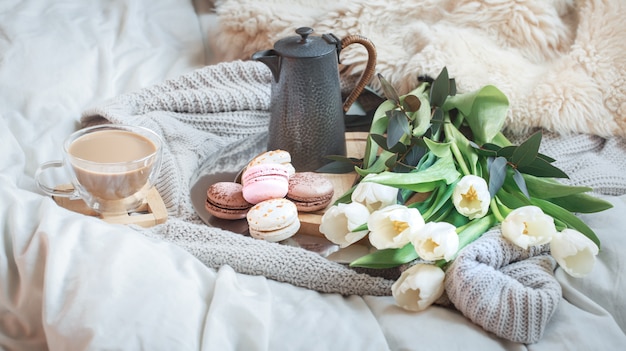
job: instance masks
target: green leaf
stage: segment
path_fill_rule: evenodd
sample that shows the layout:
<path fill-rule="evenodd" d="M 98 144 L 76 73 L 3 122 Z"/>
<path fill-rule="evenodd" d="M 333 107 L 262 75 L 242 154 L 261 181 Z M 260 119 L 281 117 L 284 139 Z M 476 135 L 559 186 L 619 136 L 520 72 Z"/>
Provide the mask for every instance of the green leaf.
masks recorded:
<path fill-rule="evenodd" d="M 450 201 L 445 201 L 440 208 L 436 211 L 432 213 L 432 215 L 427 218 L 423 218 L 426 220 L 424 221 L 433 222 L 439 222 L 444 221 L 444 219 L 448 217 L 453 210 L 455 209 L 454 204 Z"/>
<path fill-rule="evenodd" d="M 386 98 L 394 102 L 397 107 L 400 103 L 400 99 L 399 96 L 397 92 L 389 82 L 385 79 L 383 75 L 379 73 L 377 76 L 381 84 L 382 89 L 384 94 Z"/>
<path fill-rule="evenodd" d="M 451 151 L 450 150 L 450 142 L 444 143 L 439 143 L 432 140 L 428 138 L 424 137 L 424 141 L 429 150 L 438 157 L 445 157 L 449 155 Z"/>
<path fill-rule="evenodd" d="M 411 130 L 407 119 L 405 114 L 401 111 L 397 110 L 386 111 L 388 116 L 387 139 L 387 147 L 390 148 L 402 140 L 405 135 L 411 135 Z"/>
<path fill-rule="evenodd" d="M 498 89 L 494 86 L 488 85 L 479 90 L 448 97 L 443 108 L 446 110 L 458 109 L 464 116 L 474 136 L 474 141 L 480 145 L 490 142 L 500 133 L 505 122 L 509 106 L 508 98 Z"/>
<path fill-rule="evenodd" d="M 394 154 L 386 160 L 385 165 L 388 169 L 392 169 L 395 167 L 397 160 L 397 156 L 398 155 Z"/>
<path fill-rule="evenodd" d="M 519 167 L 523 167 L 531 164 L 537 157 L 542 137 L 541 132 L 537 132 L 532 135 L 515 149 L 511 157 L 510 161 L 519 168 Z"/>
<path fill-rule="evenodd" d="M 356 232 L 368 230 L 368 226 L 367 223 L 365 223 L 353 229 L 352 232 Z"/>
<path fill-rule="evenodd" d="M 537 157 L 538 157 L 549 163 L 552 163 L 556 161 L 555 159 L 548 156 L 544 154 L 540 153 L 538 153 Z"/>
<path fill-rule="evenodd" d="M 431 124 L 431 110 L 430 105 L 426 97 L 420 96 L 421 105 L 418 110 L 409 114 L 409 115 L 413 122 L 413 128 L 412 135 L 422 137 L 426 132 Z"/>
<path fill-rule="evenodd" d="M 399 188 L 403 188 L 418 192 L 427 192 L 432 190 L 443 183 L 450 185 L 459 178 L 461 174 L 457 170 L 454 164 L 451 155 L 447 157 L 439 158 L 433 165 L 422 171 L 405 173 L 382 172 L 371 177 L 364 181 L 370 181 Z"/>
<path fill-rule="evenodd" d="M 420 202 L 415 202 L 408 205 L 407 207 L 419 209 L 417 210 L 422 214 L 426 213 L 433 205 L 436 201 L 437 197 L 437 191 L 432 191 L 428 197 L 422 201 Z"/>
<path fill-rule="evenodd" d="M 481 236 L 488 230 L 495 225 L 496 221 L 494 214 L 490 214 L 481 218 L 473 219 L 463 227 L 459 233 L 459 248 L 457 251 L 457 253 L 466 246 L 471 243 Z"/>
<path fill-rule="evenodd" d="M 600 248 L 600 241 L 593 230 L 589 227 L 579 218 L 567 210 L 557 205 L 545 200 L 531 198 L 531 203 L 536 206 L 540 207 L 545 213 L 565 223 L 568 227 L 579 231 L 590 239 Z"/>
<path fill-rule="evenodd" d="M 337 198 L 333 204 L 336 205 L 340 203 L 349 203 L 353 200 L 351 200 L 351 196 L 353 192 L 356 187 L 356 185 L 354 185 L 348 190 L 338 198 Z"/>
<path fill-rule="evenodd" d="M 522 167 L 517 167 L 520 172 L 532 175 L 539 177 L 564 178 L 569 178 L 566 173 L 541 158 L 535 158 L 530 164 Z"/>
<path fill-rule="evenodd" d="M 376 134 L 381 135 L 386 133 L 388 121 L 386 111 L 397 108 L 393 101 L 389 100 L 386 100 L 380 104 L 374 113 L 372 120 L 368 137 L 366 141 L 366 145 L 364 153 L 363 164 L 363 169 L 369 169 L 376 161 L 379 149 L 379 145 L 374 142 L 371 137 L 372 134 Z"/>
<path fill-rule="evenodd" d="M 511 158 L 517 147 L 518 146 L 507 146 L 501 148 L 497 151 L 497 155 L 509 159 Z"/>
<path fill-rule="evenodd" d="M 492 157 L 494 158 L 498 156 L 497 151 L 501 148 L 497 146 L 496 145 L 487 143 L 482 145 L 482 147 L 471 141 L 469 143 L 471 146 L 475 151 L 477 155 L 482 156 L 488 157 Z M 491 147 L 495 147 L 495 149 L 493 148 Z"/>
<path fill-rule="evenodd" d="M 349 163 L 338 161 L 333 161 L 317 169 L 316 172 L 323 173 L 338 174 L 342 174 L 349 173 L 354 171 L 355 163 Z"/>
<path fill-rule="evenodd" d="M 450 123 L 446 123 L 444 126 L 445 133 L 447 138 L 452 142 L 454 142 L 460 151 L 466 163 L 470 167 L 472 174 L 479 175 L 477 169 L 478 160 L 479 158 L 475 148 L 473 148 L 469 140 L 456 128 Z"/>
<path fill-rule="evenodd" d="M 443 110 L 439 107 L 435 107 L 433 113 L 433 115 L 431 119 L 431 125 L 432 133 L 436 135 L 443 124 L 444 123 L 445 115 Z"/>
<path fill-rule="evenodd" d="M 613 205 L 609 202 L 587 194 L 579 193 L 560 197 L 547 199 L 551 202 L 573 213 L 594 213 L 603 211 L 613 207 Z"/>
<path fill-rule="evenodd" d="M 531 205 L 530 199 L 525 197 L 520 193 L 518 192 L 512 193 L 502 189 L 499 190 L 496 195 L 497 199 L 501 201 L 503 205 L 511 209 L 515 209 L 521 207 Z"/>
<path fill-rule="evenodd" d="M 355 171 L 361 176 L 364 177 L 368 174 L 375 173 L 379 173 L 388 169 L 385 164 L 388 159 L 396 156 L 395 154 L 387 151 L 383 151 L 380 155 L 370 167 L 366 168 L 355 167 Z"/>
<path fill-rule="evenodd" d="M 454 210 L 452 211 L 451 211 L 447 217 L 443 219 L 443 221 L 451 224 L 458 228 L 462 226 L 467 224 L 470 221 L 469 218 L 461 214 L 458 211 Z"/>
<path fill-rule="evenodd" d="M 551 178 L 538 177 L 528 174 L 523 174 L 529 193 L 531 196 L 543 199 L 549 199 L 562 197 L 592 191 L 593 189 L 589 187 L 575 186 L 567 185 Z"/>
<path fill-rule="evenodd" d="M 418 145 L 414 145 L 409 149 L 404 158 L 404 162 L 408 165 L 411 166 L 416 167 L 420 161 L 425 155 L 428 150 L 427 148 Z"/>
<path fill-rule="evenodd" d="M 453 183 L 449 185 L 444 185 L 437 188 L 434 192 L 436 195 L 433 202 L 430 203 L 428 208 L 424 211 L 420 211 L 423 215 L 425 221 L 429 221 L 435 212 L 439 211 L 446 204 L 453 206 L 453 202 L 449 201 L 453 194 L 455 185 L 458 183 L 458 180 Z"/>
<path fill-rule="evenodd" d="M 433 81 L 430 92 L 430 99 L 431 105 L 436 106 L 442 106 L 450 94 L 450 82 L 447 69 L 448 68 L 444 67 L 436 79 Z"/>
<path fill-rule="evenodd" d="M 491 163 L 488 170 L 489 174 L 489 182 L 488 186 L 491 198 L 494 198 L 496 193 L 497 193 L 504 183 L 507 173 L 507 160 L 503 157 L 497 157 Z"/>
<path fill-rule="evenodd" d="M 399 249 L 387 249 L 379 250 L 359 258 L 350 263 L 350 267 L 374 268 L 377 269 L 392 268 L 412 261 L 418 258 L 418 256 L 412 244 L 410 243 Z"/>
<path fill-rule="evenodd" d="M 369 137 L 371 138 L 373 142 L 377 144 L 379 146 L 385 149 L 389 149 L 387 147 L 387 138 L 383 135 L 370 133 Z"/>
<path fill-rule="evenodd" d="M 530 198 L 530 197 L 525 180 L 522 173 L 520 173 L 517 169 L 513 169 L 513 179 L 519 189 L 526 197 Z"/>

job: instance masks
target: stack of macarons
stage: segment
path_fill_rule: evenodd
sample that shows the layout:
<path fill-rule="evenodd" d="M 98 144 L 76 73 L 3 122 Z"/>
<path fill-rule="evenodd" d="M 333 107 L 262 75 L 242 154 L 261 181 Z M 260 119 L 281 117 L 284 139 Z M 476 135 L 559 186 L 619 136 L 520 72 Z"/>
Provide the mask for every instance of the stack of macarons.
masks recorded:
<path fill-rule="evenodd" d="M 211 185 L 207 190 L 206 210 L 212 215 L 219 218 L 232 220 L 246 218 L 248 223 L 250 235 L 255 238 L 274 242 L 284 240 L 294 235 L 301 228 L 297 212 L 312 212 L 321 210 L 327 207 L 331 202 L 334 192 L 332 183 L 322 175 L 314 172 L 296 172 L 291 163 L 291 155 L 285 150 L 271 150 L 263 153 L 251 160 L 241 172 L 240 181 L 228 182 L 218 182 Z"/>

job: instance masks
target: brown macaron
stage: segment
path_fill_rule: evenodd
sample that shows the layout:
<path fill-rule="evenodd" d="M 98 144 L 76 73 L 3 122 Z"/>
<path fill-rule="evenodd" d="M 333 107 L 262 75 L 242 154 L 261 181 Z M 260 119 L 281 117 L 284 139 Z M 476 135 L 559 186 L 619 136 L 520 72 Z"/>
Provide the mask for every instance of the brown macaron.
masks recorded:
<path fill-rule="evenodd" d="M 326 208 L 330 203 L 334 194 L 334 188 L 332 182 L 321 174 L 312 172 L 297 172 L 289 178 L 289 186 L 286 198 L 292 201 L 300 212 L 315 212 Z"/>
<path fill-rule="evenodd" d="M 205 203 L 205 209 L 212 215 L 218 218 L 230 220 L 233 220 L 246 218 L 246 215 L 252 205 L 245 200 L 242 193 L 242 185 L 234 182 L 218 182 L 211 185 L 207 190 L 207 199 Z"/>

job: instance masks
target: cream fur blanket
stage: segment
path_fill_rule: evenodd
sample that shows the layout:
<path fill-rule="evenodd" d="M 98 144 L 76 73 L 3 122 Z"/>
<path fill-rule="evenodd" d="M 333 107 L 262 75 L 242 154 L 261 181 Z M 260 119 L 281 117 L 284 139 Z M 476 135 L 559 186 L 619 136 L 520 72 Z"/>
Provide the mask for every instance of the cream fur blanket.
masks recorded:
<path fill-rule="evenodd" d="M 458 91 L 471 91 L 489 84 L 495 85 L 509 97 L 511 107 L 506 127 L 513 132 L 523 132 L 535 127 L 542 127 L 562 134 L 589 133 L 605 137 L 626 135 L 626 21 L 626 1 L 618 0 L 346 0 L 216 0 L 216 9 L 220 25 L 215 41 L 222 49 L 221 60 L 247 59 L 254 51 L 271 48 L 276 40 L 294 34 L 295 27 L 312 26 L 318 35 L 331 32 L 341 38 L 350 34 L 360 34 L 372 40 L 378 51 L 377 70 L 403 94 L 415 86 L 419 75 L 437 76 L 445 65 L 456 80 Z M 341 58 L 346 75 L 358 75 L 365 65 L 366 54 L 360 45 L 352 45 L 342 51 Z M 375 78 L 370 84 L 378 89 L 378 82 Z"/>

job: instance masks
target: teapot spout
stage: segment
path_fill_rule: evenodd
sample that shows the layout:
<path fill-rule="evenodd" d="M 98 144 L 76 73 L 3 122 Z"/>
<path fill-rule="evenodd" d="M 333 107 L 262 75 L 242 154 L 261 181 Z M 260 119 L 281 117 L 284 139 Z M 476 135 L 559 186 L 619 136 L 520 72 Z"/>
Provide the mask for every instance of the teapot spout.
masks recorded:
<path fill-rule="evenodd" d="M 252 55 L 252 59 L 263 63 L 268 66 L 274 78 L 275 82 L 279 82 L 280 70 L 280 62 L 281 62 L 279 54 L 275 50 L 266 50 L 257 52 Z"/>

